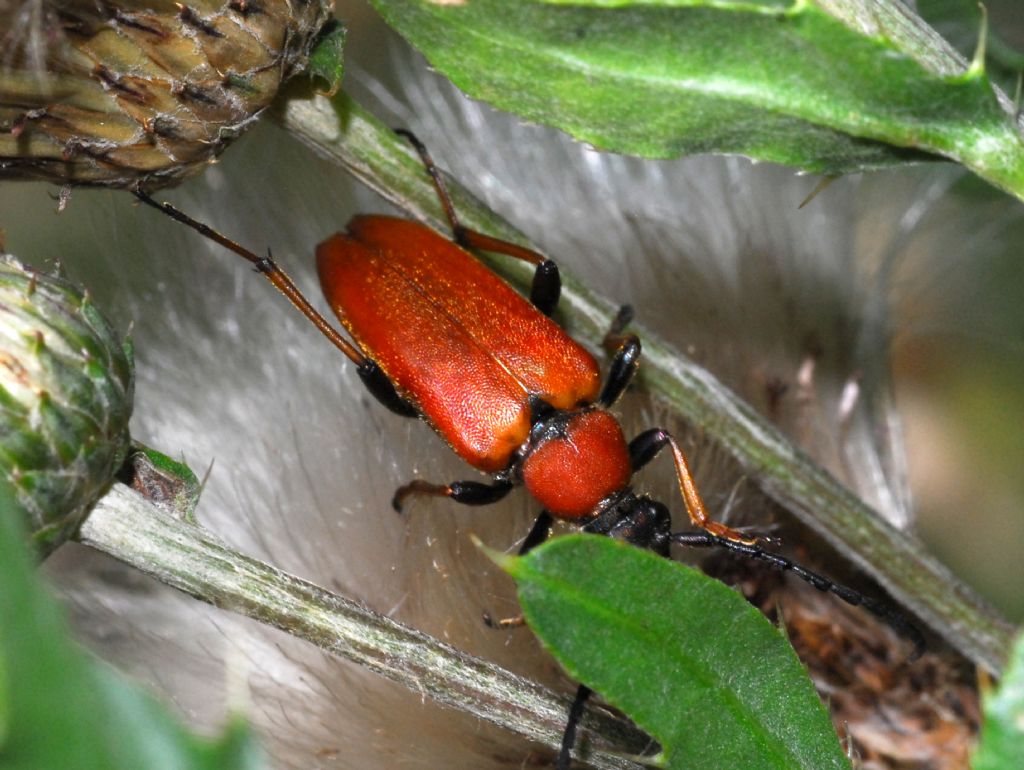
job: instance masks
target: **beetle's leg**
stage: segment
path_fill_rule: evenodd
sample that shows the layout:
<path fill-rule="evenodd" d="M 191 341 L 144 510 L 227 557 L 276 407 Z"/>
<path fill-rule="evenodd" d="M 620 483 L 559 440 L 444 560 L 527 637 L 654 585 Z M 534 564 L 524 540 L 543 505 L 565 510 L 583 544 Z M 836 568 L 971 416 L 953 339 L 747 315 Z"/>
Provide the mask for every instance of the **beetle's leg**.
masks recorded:
<path fill-rule="evenodd" d="M 636 473 L 650 462 L 665 445 L 665 431 L 660 428 L 653 428 L 645 431 L 635 437 L 629 444 L 628 448 L 632 470 Z"/>
<path fill-rule="evenodd" d="M 618 347 L 611 362 L 608 374 L 598 400 L 600 404 L 606 408 L 610 408 L 620 397 L 634 377 L 639 365 L 639 361 L 641 353 L 641 343 L 635 335 L 622 335 L 619 339 Z"/>
<path fill-rule="evenodd" d="M 546 316 L 551 316 L 556 309 L 560 297 L 561 285 L 560 272 L 555 262 L 528 248 L 459 226 L 455 238 L 456 242 L 463 247 L 499 253 L 525 261 L 535 266 L 534 274 L 531 285 L 530 300 L 533 305 Z"/>
<path fill-rule="evenodd" d="M 751 559 L 762 561 L 781 571 L 790 571 L 820 591 L 832 593 L 850 605 L 863 607 L 887 623 L 899 633 L 913 642 L 915 649 L 910 660 L 918 659 L 925 648 L 925 642 L 922 634 L 904 615 L 884 602 L 876 600 L 813 571 L 787 558 L 767 551 L 754 545 L 716 536 L 708 532 L 692 533 L 675 533 L 668 536 L 672 542 L 689 547 L 721 547 Z"/>
<path fill-rule="evenodd" d="M 578 727 L 582 719 L 585 705 L 592 692 L 586 685 L 580 684 L 577 690 L 569 712 L 567 723 L 565 728 L 555 770 L 569 770 L 571 762 L 571 751 L 575 744 Z"/>
<path fill-rule="evenodd" d="M 484 623 L 488 628 L 496 630 L 507 630 L 522 627 L 526 625 L 525 617 L 521 614 L 511 617 L 501 618 L 495 619 L 490 613 L 485 611 L 482 615 L 482 619 Z"/>
<path fill-rule="evenodd" d="M 393 497 L 392 506 L 400 513 L 407 498 L 414 496 L 434 496 L 450 498 L 456 502 L 467 505 L 487 505 L 498 501 L 508 494 L 514 485 L 511 481 L 500 479 L 489 484 L 473 481 L 459 481 L 448 484 L 435 484 L 421 480 L 415 480 L 397 489 Z"/>
<path fill-rule="evenodd" d="M 535 251 L 517 244 L 495 238 L 463 226 L 459 220 L 440 172 L 434 163 L 425 145 L 411 132 L 405 129 L 396 129 L 396 133 L 406 138 L 417 151 L 431 179 L 450 225 L 455 242 L 464 247 L 500 253 L 535 265 L 530 297 L 531 302 L 544 314 L 550 316 L 556 309 L 560 294 L 561 284 L 560 275 L 556 264 Z"/>
<path fill-rule="evenodd" d="M 367 357 L 357 368 L 357 373 L 369 392 L 384 406 L 394 413 L 406 417 L 419 417 L 419 412 L 415 405 L 404 398 L 398 393 L 393 384 L 375 361 Z"/>
<path fill-rule="evenodd" d="M 631 305 L 626 304 L 621 306 L 610 324 L 609 329 L 602 341 L 602 346 L 608 355 L 614 355 L 616 351 L 620 348 L 626 337 L 624 330 L 633 319 L 634 315 L 634 311 Z"/>
<path fill-rule="evenodd" d="M 358 366 L 362 367 L 368 360 L 366 356 L 344 337 L 313 307 L 287 274 L 277 265 L 269 251 L 266 257 L 261 257 L 208 226 L 185 214 L 170 204 L 157 202 L 138 186 L 133 192 L 138 199 L 150 206 L 154 207 L 173 219 L 195 230 L 205 237 L 223 246 L 249 262 L 295 306 L 325 337 Z"/>
<path fill-rule="evenodd" d="M 523 556 L 545 541 L 549 537 L 553 523 L 553 516 L 546 510 L 542 510 L 531 529 L 522 543 L 518 552 L 518 556 Z"/>
<path fill-rule="evenodd" d="M 286 273 L 276 263 L 269 251 L 266 257 L 261 257 L 203 223 L 191 218 L 167 202 L 158 202 L 137 187 L 133 192 L 138 199 L 247 260 L 320 330 L 323 335 L 357 365 L 357 373 L 371 394 L 388 409 L 399 415 L 415 417 L 419 414 L 415 406 L 400 396 L 379 366 L 340 334 L 309 302 Z"/>
<path fill-rule="evenodd" d="M 640 434 L 630 442 L 629 451 L 632 466 L 635 471 L 647 464 L 666 445 L 671 448 L 679 485 L 691 523 L 712 535 L 752 546 L 757 541 L 734 529 L 711 519 L 701 497 L 684 453 L 674 438 L 665 429 L 653 428 Z"/>
<path fill-rule="evenodd" d="M 542 510 L 519 548 L 518 555 L 523 556 L 548 538 L 553 524 L 553 518 L 547 510 Z M 500 630 L 525 626 L 525 619 L 522 614 L 512 617 L 496 619 L 488 612 L 483 612 L 483 621 L 489 628 Z"/>

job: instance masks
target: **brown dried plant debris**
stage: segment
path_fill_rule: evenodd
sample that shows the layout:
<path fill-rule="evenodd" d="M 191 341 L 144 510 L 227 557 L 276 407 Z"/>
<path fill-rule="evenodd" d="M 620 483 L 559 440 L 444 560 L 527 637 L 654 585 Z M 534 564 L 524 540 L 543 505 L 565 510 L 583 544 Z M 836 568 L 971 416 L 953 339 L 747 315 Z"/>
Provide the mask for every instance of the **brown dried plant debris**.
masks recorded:
<path fill-rule="evenodd" d="M 773 621 L 782 624 L 829 710 L 835 729 L 848 746 L 856 769 L 863 770 L 967 770 L 969 753 L 980 727 L 980 709 L 976 673 L 970 664 L 946 648 L 927 649 L 917 661 L 907 662 L 913 646 L 887 625 L 865 611 L 850 606 L 798 580 L 786 578 L 759 565 L 744 564 L 726 556 L 709 557 L 705 565 L 716 577 L 736 586 Z M 873 596 L 879 593 L 870 586 L 863 589 Z"/>

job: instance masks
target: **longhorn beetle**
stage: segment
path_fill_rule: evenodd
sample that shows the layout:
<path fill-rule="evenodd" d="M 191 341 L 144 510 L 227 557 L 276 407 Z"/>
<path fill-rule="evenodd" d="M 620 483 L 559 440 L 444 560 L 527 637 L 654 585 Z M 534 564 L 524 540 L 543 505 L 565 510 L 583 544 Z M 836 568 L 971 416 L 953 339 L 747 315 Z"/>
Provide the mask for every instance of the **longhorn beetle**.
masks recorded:
<path fill-rule="evenodd" d="M 454 233 L 451 241 L 418 222 L 384 216 L 355 216 L 345 230 L 319 244 L 316 255 L 321 288 L 351 341 L 318 313 L 269 254 L 263 258 L 169 205 L 155 201 L 141 188 L 136 197 L 248 260 L 352 362 L 369 392 L 388 409 L 401 416 L 422 418 L 471 466 L 492 476 L 491 484 L 468 480 L 436 485 L 418 479 L 396 490 L 392 503 L 397 510 L 412 495 L 444 496 L 468 506 L 495 503 L 521 483 L 543 508 L 519 551 L 523 554 L 547 538 L 556 518 L 579 524 L 584 531 L 620 538 L 668 557 L 671 544 L 693 547 L 721 547 L 793 573 L 817 588 L 873 612 L 923 648 L 921 633 L 894 609 L 757 546 L 757 541 L 709 517 L 679 442 L 661 427 L 647 430 L 627 442 L 616 418 L 609 411 L 629 384 L 639 365 L 641 345 L 636 335 L 623 333 L 632 313 L 626 307 L 613 322 L 604 346 L 615 351 L 603 386 L 596 359 L 549 318 L 557 306 L 562 284 L 556 264 L 532 250 L 461 226 L 439 171 L 424 146 L 410 131 L 398 130 L 418 151 Z M 669 509 L 662 503 L 632 490 L 631 477 L 666 447 L 670 450 L 685 508 L 697 531 L 672 533 Z M 529 302 L 467 250 L 494 251 L 535 265 Z M 580 684 L 569 714 L 556 767 L 567 770 L 589 688 Z"/>

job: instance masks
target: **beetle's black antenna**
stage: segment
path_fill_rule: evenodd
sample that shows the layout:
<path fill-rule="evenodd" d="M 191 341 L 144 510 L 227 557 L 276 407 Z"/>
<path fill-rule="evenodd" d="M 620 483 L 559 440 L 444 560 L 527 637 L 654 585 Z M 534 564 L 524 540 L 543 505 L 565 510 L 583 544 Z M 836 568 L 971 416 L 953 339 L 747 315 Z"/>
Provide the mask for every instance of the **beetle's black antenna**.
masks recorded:
<path fill-rule="evenodd" d="M 819 590 L 831 593 L 851 605 L 862 607 L 881 619 L 914 644 L 914 650 L 907 662 L 918 660 L 925 648 L 925 640 L 919 629 L 901 613 L 886 603 L 876 600 L 813 571 L 787 558 L 764 550 L 756 546 L 727 539 L 703 532 L 691 533 L 674 533 L 668 536 L 672 542 L 685 546 L 702 548 L 719 547 L 735 552 L 748 558 L 764 562 L 784 572 L 791 572 Z"/>

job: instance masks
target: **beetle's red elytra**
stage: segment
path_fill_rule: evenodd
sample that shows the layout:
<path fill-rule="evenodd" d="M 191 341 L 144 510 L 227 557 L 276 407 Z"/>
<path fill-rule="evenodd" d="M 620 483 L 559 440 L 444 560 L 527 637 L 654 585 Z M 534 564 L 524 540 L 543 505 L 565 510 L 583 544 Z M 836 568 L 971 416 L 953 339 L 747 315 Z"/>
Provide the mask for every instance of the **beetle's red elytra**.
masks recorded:
<path fill-rule="evenodd" d="M 527 440 L 530 430 L 529 396 L 536 395 L 557 409 L 569 409 L 594 399 L 600 386 L 600 370 L 592 356 L 555 324 L 465 250 L 419 223 L 387 217 L 359 216 L 350 221 L 346 232 L 334 235 L 317 247 L 318 273 L 326 298 L 362 351 L 371 357 L 403 396 L 412 403 L 462 459 L 479 470 L 490 473 L 506 469 L 514 452 Z"/>

